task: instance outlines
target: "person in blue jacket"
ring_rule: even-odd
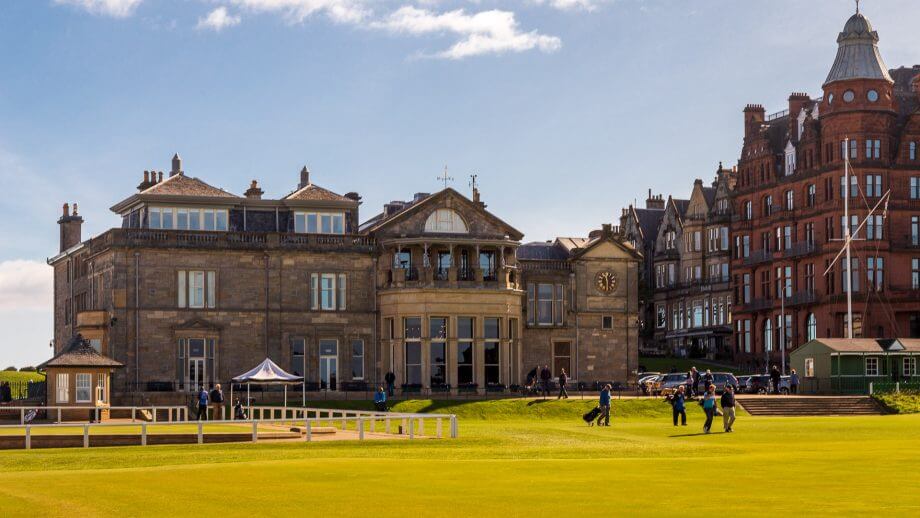
[[[702,399],[701,404],[706,416],[706,420],[704,426],[704,433],[708,434],[710,432],[713,419],[717,411],[716,405],[717,403],[717,399],[715,395],[715,387],[711,386]]]
[[[604,421],[603,426],[609,426],[611,403],[611,392],[612,388],[610,384],[606,384],[600,393],[599,402],[599,407],[601,412],[597,420],[597,425],[602,427],[602,421]]]
[[[684,385],[680,385],[675,393],[668,396],[668,402],[672,405],[673,423],[674,427],[678,425],[678,417],[681,416],[681,426],[687,426],[687,419],[685,407],[686,393]]]
[[[388,410],[386,405],[387,395],[382,386],[379,386],[377,390],[374,395],[374,401],[375,409],[380,412],[385,412]]]
[[[209,394],[203,385],[202,385],[198,394],[198,414],[197,418],[200,422],[201,419],[208,420],[207,412],[209,400]]]

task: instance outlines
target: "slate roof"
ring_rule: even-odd
[[[686,215],[686,212],[689,206],[690,200],[678,199],[673,199],[673,203],[674,203],[679,215],[682,217]]]
[[[353,201],[348,198],[311,183],[298,190],[291,193],[284,198],[286,200],[321,201]]]
[[[591,240],[589,238],[571,237],[558,237],[556,242],[570,253],[587,246]]]
[[[709,208],[712,208],[714,205],[716,194],[717,191],[715,187],[703,187],[702,192],[705,199]]]
[[[239,198],[239,196],[228,192],[222,189],[212,186],[197,178],[187,176],[183,174],[176,174],[142,191],[141,194],[164,195],[187,196]]]
[[[517,250],[516,256],[518,260],[529,260],[564,261],[569,259],[570,255],[566,249],[555,242],[532,242],[521,245]]]
[[[634,209],[638,222],[639,227],[645,240],[653,240],[657,237],[658,228],[665,212],[663,209],[649,209]]]
[[[50,360],[40,365],[39,368],[56,367],[102,367],[119,368],[124,365],[98,352],[91,346],[89,341],[84,339],[79,333],[70,339],[70,341],[64,349],[57,355]]]

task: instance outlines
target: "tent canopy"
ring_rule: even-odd
[[[263,362],[251,370],[232,379],[233,382],[238,383],[283,384],[294,384],[303,382],[303,377],[287,373],[270,359],[266,358]]]

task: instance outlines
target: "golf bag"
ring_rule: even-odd
[[[595,420],[597,419],[601,412],[601,408],[597,406],[591,410],[583,415],[583,419],[589,426],[593,425]]]

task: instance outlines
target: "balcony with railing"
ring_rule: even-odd
[[[743,258],[743,263],[745,266],[758,264],[771,261],[773,257],[773,252],[768,249],[760,249],[751,251],[748,256]]]
[[[330,251],[370,253],[374,250],[375,242],[371,237],[347,234],[342,235],[263,232],[227,232],[180,230],[128,229],[119,228],[110,230],[92,240],[90,246],[111,246],[224,250],[229,249],[254,249],[258,250],[279,249],[314,251]]]
[[[790,247],[783,250],[783,258],[789,258],[807,255],[815,252],[817,248],[814,242],[796,242]]]

